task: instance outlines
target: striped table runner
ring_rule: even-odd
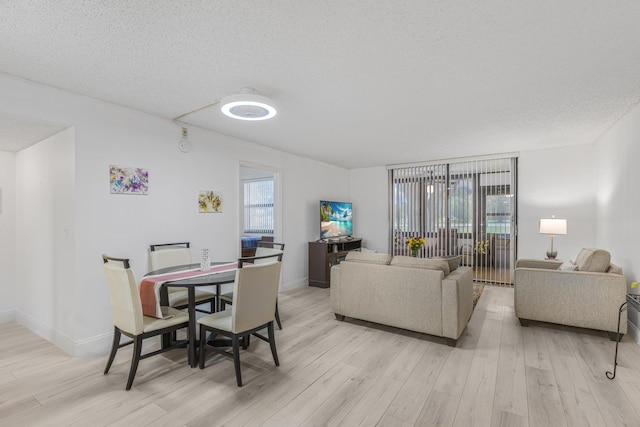
[[[163,314],[160,304],[160,289],[163,284],[169,281],[180,281],[178,280],[210,275],[223,272],[232,271],[237,268],[237,262],[212,266],[209,271],[203,271],[198,268],[180,271],[179,272],[162,274],[147,276],[141,280],[139,289],[142,304],[143,314],[147,316],[158,318],[168,318],[172,316]]]

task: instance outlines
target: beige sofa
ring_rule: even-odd
[[[610,254],[605,249],[581,249],[575,261],[568,261],[519,259],[516,263],[514,282],[514,293],[515,313],[523,326],[528,326],[528,321],[533,320],[607,331],[611,339],[615,339],[618,321],[619,308],[625,301],[627,286],[621,268],[610,262]],[[627,332],[626,310],[621,320],[620,331],[622,335]]]
[[[461,258],[449,260],[425,259],[374,253],[349,252],[345,260],[331,269],[331,306],[338,320],[344,320],[345,316],[428,334],[444,337],[448,345],[455,346],[473,311],[473,294],[472,273],[470,267],[457,267]],[[455,268],[452,272],[450,265]]]

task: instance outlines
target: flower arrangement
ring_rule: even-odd
[[[486,255],[488,251],[489,241],[490,240],[479,240],[475,242],[474,252],[478,254]]]
[[[422,237],[412,237],[407,240],[407,245],[411,251],[411,255],[414,257],[417,257],[417,254],[420,249],[425,245],[425,239]]]

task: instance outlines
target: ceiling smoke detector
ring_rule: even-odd
[[[251,88],[243,88],[239,94],[232,95],[225,97],[221,100],[221,109],[222,113],[229,117],[240,120],[255,121],[265,120],[273,118],[277,113],[272,100],[266,97],[257,94],[255,90]]]

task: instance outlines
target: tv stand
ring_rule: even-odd
[[[326,239],[317,241],[309,242],[309,266],[308,270],[309,286],[328,288],[330,287],[330,272],[332,265],[336,264],[336,259],[344,258],[349,251],[359,251],[362,246],[362,238],[347,237],[334,240]]]

